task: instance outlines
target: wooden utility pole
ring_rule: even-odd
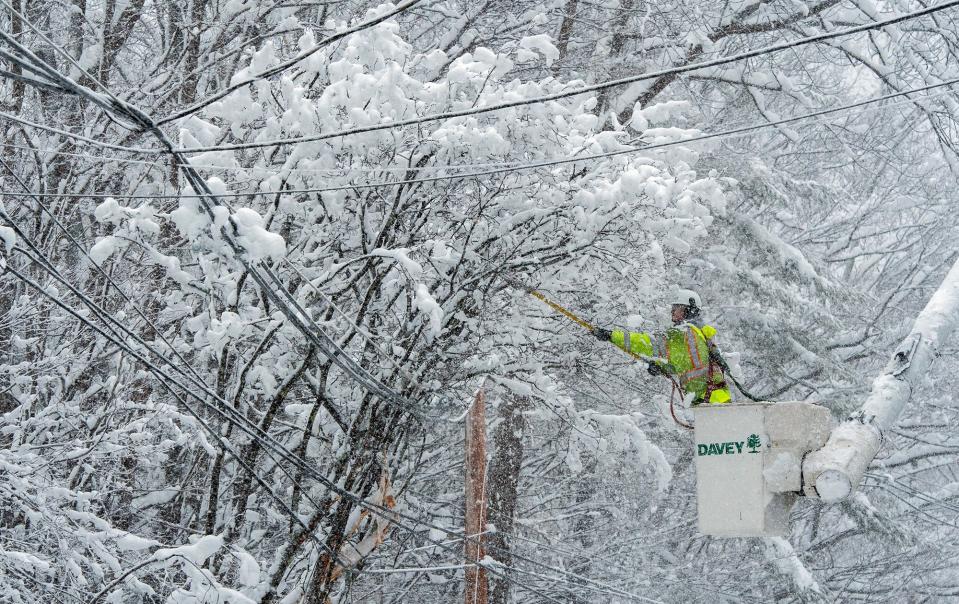
[[[485,568],[474,564],[481,561],[485,555],[482,543],[482,534],[485,530],[486,510],[486,445],[484,383],[476,393],[475,399],[467,417],[466,426],[465,499],[465,555],[467,566],[465,570],[465,604],[488,604],[488,580]]]

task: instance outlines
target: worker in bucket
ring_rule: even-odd
[[[676,380],[688,397],[692,397],[691,405],[696,405],[704,403],[719,404],[731,402],[731,395],[726,383],[723,370],[726,366],[715,343],[716,329],[701,322],[701,299],[696,292],[686,289],[678,289],[672,298],[671,317],[673,326],[664,333],[646,333],[594,328],[594,336],[601,341],[610,342],[629,353],[653,358],[648,365],[648,372],[653,375],[666,375]]]

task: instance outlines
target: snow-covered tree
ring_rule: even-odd
[[[8,503],[0,508],[0,591],[3,601],[205,602],[452,601],[461,599],[463,413],[481,383],[490,397],[491,526],[485,536],[494,602],[898,599],[906,593],[944,599],[958,589],[949,567],[956,497],[949,350],[857,498],[836,508],[802,501],[790,540],[714,540],[696,535],[690,438],[669,417],[670,390],[637,364],[526,293],[529,285],[597,325],[655,331],[668,325],[666,299],[675,286],[697,288],[742,383],[767,398],[816,400],[842,416],[859,405],[873,376],[956,256],[952,234],[955,104],[941,87],[858,107],[842,107],[892,93],[948,83],[956,67],[951,11],[806,44],[803,39],[921,10],[919,3],[817,2],[727,3],[419,2],[403,8],[375,3],[271,3],[231,0],[10,2],[3,7],[2,180],[0,311],[0,481]],[[794,47],[692,71],[691,65],[788,41]],[[583,92],[590,84],[673,68],[673,72]],[[180,153],[171,155],[138,116],[147,114]],[[813,120],[779,121],[828,107],[840,110]],[[85,88],[58,90],[56,73]],[[735,136],[686,140],[744,126]]]

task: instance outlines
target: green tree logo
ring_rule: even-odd
[[[760,437],[756,434],[751,434],[747,440],[747,446],[751,449],[748,453],[758,453],[756,448],[761,446],[761,441]]]

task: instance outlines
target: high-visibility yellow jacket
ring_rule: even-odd
[[[675,376],[685,391],[695,395],[694,405],[705,402],[707,384],[710,379],[710,368],[709,351],[716,344],[712,341],[717,332],[712,326],[706,325],[700,328],[690,323],[681,323],[660,334],[652,334],[640,332],[613,331],[609,341],[627,352],[654,358],[654,362],[666,372]],[[731,397],[722,372],[718,365],[714,364],[712,372],[712,388],[708,402],[713,404],[728,403]]]

